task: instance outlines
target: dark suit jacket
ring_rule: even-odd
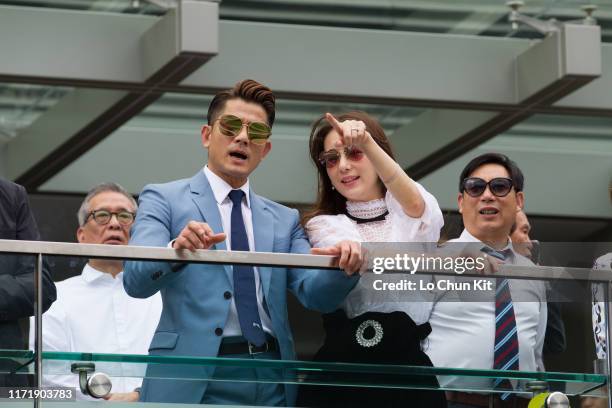
[[[35,289],[34,278],[35,255],[17,255],[0,253],[0,349],[23,349],[27,347],[27,338],[20,328],[18,320],[22,318],[26,318],[34,314]],[[23,240],[39,240],[40,236],[32,213],[29,206],[27,194],[23,187],[0,178],[0,239]],[[56,290],[48,269],[43,268],[43,309],[47,310],[56,298]],[[4,381],[0,374],[0,387]]]

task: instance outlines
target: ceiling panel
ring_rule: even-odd
[[[542,38],[541,34],[526,26],[521,26],[518,31],[513,31],[508,20],[509,9],[505,4],[505,0],[350,0],[224,0],[221,4],[220,12],[222,19],[345,27],[467,35],[481,35],[501,37]],[[528,0],[520,11],[524,14],[544,20],[553,19],[560,21],[582,20],[587,14],[580,8],[588,3],[598,7],[594,14],[602,28],[603,37],[606,42],[612,41],[612,0]]]
[[[26,128],[43,113],[57,103],[72,88],[62,87],[33,85],[27,84],[22,84],[0,83],[0,145],[14,139],[22,129]]]
[[[175,7],[176,0],[1,0],[0,4],[27,7],[36,7],[53,9],[80,10],[92,12],[101,12],[160,15],[165,13],[169,7]]]
[[[463,35],[510,36],[533,38],[542,37],[537,32],[523,25],[518,31],[512,31],[507,19],[509,9],[503,0],[228,0],[220,1],[220,18],[230,20],[273,22],[291,24],[299,24],[406,31],[459,34]],[[176,7],[177,0],[0,0],[0,4],[20,6],[118,13],[161,15],[166,13],[168,9]],[[602,28],[604,41],[612,42],[612,0],[528,0],[521,10],[525,14],[545,20],[553,18],[562,21],[582,19],[586,14],[580,8],[590,3],[599,7],[594,14]]]

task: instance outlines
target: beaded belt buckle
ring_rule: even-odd
[[[366,320],[359,325],[356,331],[356,340],[359,345],[363,347],[372,347],[380,343],[383,337],[383,327],[378,321],[374,320]],[[364,335],[366,329],[370,328],[370,327],[374,329],[375,334],[372,338],[366,339]]]

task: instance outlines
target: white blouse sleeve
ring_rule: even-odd
[[[305,229],[312,247],[327,247],[335,245],[338,241],[347,240],[361,242],[362,239],[354,224],[344,215],[322,215],[314,217],[306,223]]]
[[[416,182],[415,183],[425,203],[425,208],[421,217],[415,218],[411,217],[405,213],[401,205],[389,191],[387,191],[385,199],[390,214],[393,218],[394,233],[396,241],[431,242],[439,241],[440,231],[444,224],[442,213],[435,197],[430,193],[420,184]]]

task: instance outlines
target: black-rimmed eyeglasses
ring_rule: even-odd
[[[100,225],[104,225],[108,224],[111,220],[113,215],[116,216],[117,220],[120,224],[124,226],[128,226],[133,223],[135,218],[135,214],[131,212],[127,211],[112,212],[107,210],[96,210],[90,212],[86,220],[87,221],[90,217],[93,218],[96,223]]]

